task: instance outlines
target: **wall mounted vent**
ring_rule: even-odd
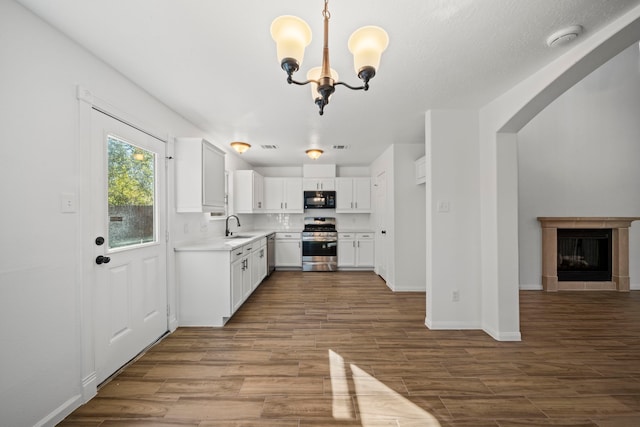
[[[345,150],[349,148],[349,145],[334,145],[333,144],[332,149],[337,150]]]
[[[271,150],[278,149],[278,146],[276,145],[261,145],[260,147],[263,149],[267,150]]]

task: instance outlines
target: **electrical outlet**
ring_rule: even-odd
[[[452,290],[452,301],[455,302],[459,302],[460,298],[460,295],[458,290],[454,290],[453,292]]]
[[[450,205],[449,201],[437,201],[437,211],[441,213],[448,213],[450,210]]]

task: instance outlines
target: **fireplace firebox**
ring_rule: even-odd
[[[559,281],[611,281],[612,277],[612,229],[557,229],[557,276]]]
[[[553,292],[561,290],[615,290],[627,293],[630,289],[629,264],[629,229],[633,221],[640,220],[640,217],[538,217],[542,230],[542,286],[545,291]],[[592,274],[601,274],[600,278]]]

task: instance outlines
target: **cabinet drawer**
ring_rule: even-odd
[[[266,237],[259,239],[258,241],[254,242],[254,251],[259,248],[265,246],[266,246]]]
[[[357,239],[372,239],[374,238],[374,234],[372,233],[357,233],[356,235]]]
[[[349,240],[350,239],[354,239],[356,234],[354,233],[339,232],[338,234],[338,238],[341,239],[345,239]]]
[[[236,248],[234,248],[231,252],[231,261],[232,263],[241,258],[245,255],[245,248],[246,246],[240,246]],[[250,247],[251,247],[251,245],[247,245]]]
[[[301,233],[299,232],[276,232],[276,234],[275,238],[277,239],[281,239],[300,240],[301,238]]]

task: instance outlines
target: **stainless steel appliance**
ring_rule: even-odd
[[[267,277],[275,270],[275,233],[270,233],[272,234],[267,235]]]
[[[304,191],[304,209],[335,209],[336,205],[336,191]]]
[[[332,217],[305,217],[304,224],[304,229],[302,233],[302,267],[303,271],[337,271],[337,252],[338,234],[336,230],[336,220]]]

